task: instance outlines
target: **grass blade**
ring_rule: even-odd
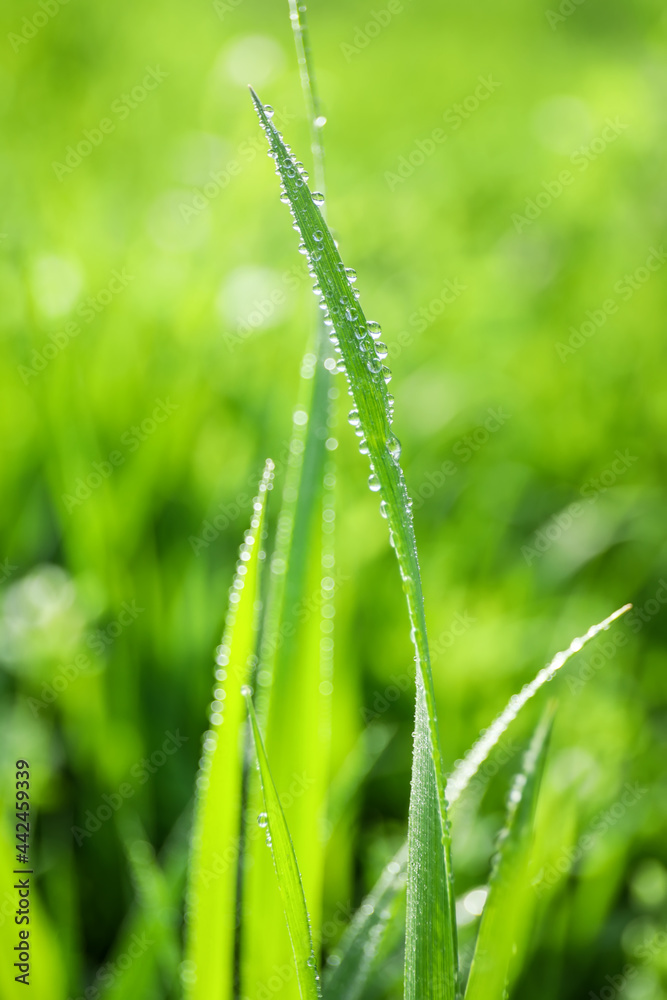
[[[538,692],[543,685],[551,680],[567,662],[589,642],[630,609],[632,605],[626,604],[604,620],[588,629],[584,635],[573,639],[568,648],[556,654],[549,664],[540,670],[533,680],[524,686],[518,694],[512,697],[506,707],[468,752],[452,774],[448,782],[447,791],[450,802],[455,801],[460,795],[524,705]]]
[[[377,952],[389,923],[380,921],[378,914],[392,905],[394,897],[405,888],[405,879],[401,877],[407,862],[407,841],[386,866],[377,882],[356,913],[335,954],[333,969],[326,978],[328,1000],[340,1000],[360,996],[372,964],[361,957]],[[629,610],[630,605],[625,605],[581,636],[574,639],[566,650],[559,652],[508,704],[460,762],[456,765],[447,782],[446,793],[450,809],[454,806],[511,723],[528,701],[559,672],[562,667],[589,642]]]
[[[197,782],[198,792],[188,891],[188,926],[184,983],[186,997],[196,1000],[231,996],[234,982],[234,948],[236,928],[236,894],[241,822],[242,740],[246,717],[241,687],[249,681],[250,661],[255,652],[257,633],[257,602],[260,591],[261,543],[267,493],[270,488],[273,474],[273,462],[267,461],[260,485],[250,529],[243,544],[235,578],[230,593],[230,605],[218,661],[222,669],[216,672],[217,686],[224,688],[224,715],[220,715],[221,699],[214,700],[211,718],[211,729],[205,741],[201,771]]]
[[[261,785],[264,801],[267,838],[272,854],[292,946],[302,1000],[316,1000],[320,997],[319,976],[317,971],[307,906],[296,856],[278,794],[272,778],[264,746],[250,695],[245,688],[248,707],[259,767]]]
[[[529,889],[527,876],[531,845],[533,820],[556,707],[548,707],[525,756],[522,769],[516,776],[509,796],[507,820],[491,876],[489,892],[484,909],[464,1000],[503,1000],[506,994],[510,965],[525,911],[525,896]]]
[[[359,430],[361,451],[370,458],[369,488],[382,494],[382,511],[388,520],[391,544],[395,548],[408,605],[417,665],[417,703],[409,836],[412,853],[408,873],[408,905],[406,951],[406,997],[410,1000],[426,995],[434,1000],[452,1000],[456,991],[457,957],[453,889],[448,848],[448,828],[444,781],[418,560],[408,494],[400,463],[400,445],[392,430],[392,401],[387,391],[388,371],[381,363],[388,351],[376,340],[380,327],[368,323],[360,307],[350,271],[344,265],[322,215],[307,186],[305,173],[289,152],[257,94],[251,91],[260,122],[266,133],[286,199],[290,205],[319,294],[341,370],[346,373],[355,405],[349,420]]]
[[[354,916],[335,952],[330,956],[325,981],[326,1000],[357,1000],[362,994],[373,968],[375,958],[381,946],[396,908],[396,901],[406,884],[408,852],[406,843],[383,871],[381,876]]]

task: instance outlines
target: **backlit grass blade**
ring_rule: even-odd
[[[405,886],[405,880],[398,877],[407,862],[407,841],[385,868],[377,882],[353,917],[350,928],[345,934],[335,955],[335,963],[330,980],[333,993],[330,1000],[335,1000],[346,995],[344,991],[355,983],[355,997],[364,986],[370,965],[364,962],[362,972],[356,972],[360,955],[376,952],[389,925],[378,918],[380,900],[384,909]],[[458,762],[448,779],[446,789],[447,800],[451,810],[512,722],[530,699],[577,653],[596,636],[629,610],[630,605],[625,605],[598,624],[591,627],[583,636],[575,638],[566,650],[558,653],[508,704],[462,760]]]
[[[331,614],[325,619],[320,609],[325,591],[327,611],[333,611],[333,590],[328,585],[333,576],[333,495],[334,467],[330,426],[332,376],[325,364],[332,350],[320,319],[312,348],[306,355],[302,366],[301,399],[295,415],[275,550],[272,557],[256,697],[274,777],[280,787],[289,790],[285,810],[300,862],[304,884],[311,906],[313,936],[317,941],[324,883],[324,843],[321,832],[326,805],[330,742],[332,635],[321,630],[332,625]],[[271,861],[260,843],[249,844],[249,863],[244,886],[245,921],[243,931],[242,986],[250,995],[265,989],[275,970],[290,960],[290,946],[282,927],[282,907],[270,868]],[[309,120],[314,167],[320,192],[324,192],[322,125],[307,32],[305,3],[290,0],[290,17],[298,58],[303,92]],[[299,725],[293,728],[290,740],[285,739],[284,719],[298,706]],[[294,982],[283,984],[276,995],[289,1000],[294,996]],[[259,792],[251,781],[250,810],[256,807]],[[278,928],[269,938],[261,930],[266,925]],[[296,796],[289,793],[295,782],[302,784]]]
[[[346,373],[354,405],[349,419],[358,432],[362,452],[370,457],[370,490],[382,494],[381,512],[388,519],[391,544],[395,548],[408,605],[417,665],[417,703],[409,836],[413,853],[409,861],[406,952],[406,997],[410,1000],[427,996],[433,1000],[451,1000],[456,992],[457,958],[453,889],[449,856],[445,790],[419,568],[409,500],[400,462],[400,445],[392,430],[392,400],[387,391],[388,371],[382,363],[388,351],[378,340],[379,325],[366,322],[354,286],[354,275],[344,265],[322,215],[307,186],[305,171],[293,158],[254,90],[252,96],[283,186],[283,196],[290,205],[316,285],[341,370]]]
[[[365,897],[342,938],[338,948],[330,956],[324,979],[326,1000],[357,1000],[362,994],[372,970],[376,957],[397,909],[397,899],[406,885],[408,853],[406,843],[385,868],[380,878],[370,893]]]
[[[304,364],[301,400],[295,412],[294,429],[275,546],[270,565],[267,611],[256,687],[258,710],[275,781],[285,793],[285,813],[299,858],[305,887],[312,907],[313,932],[317,939],[324,870],[324,843],[320,833],[326,807],[329,763],[332,637],[321,630],[332,627],[334,561],[331,531],[334,527],[331,452],[324,446],[330,439],[329,418],[331,373],[323,365],[328,345],[324,337],[317,359],[313,354]],[[250,997],[263,989],[279,967],[291,962],[290,942],[283,928],[282,904],[271,868],[271,859],[260,841],[251,840],[248,845],[248,865],[244,878],[242,972],[243,989]],[[249,813],[261,811],[259,789],[250,780]],[[278,995],[289,1000],[295,993],[294,981],[283,984]],[[285,739],[285,719],[292,717],[297,721]],[[277,929],[269,938],[261,930],[268,925]]]
[[[272,855],[292,946],[302,1000],[318,1000],[321,994],[307,907],[296,856],[276,787],[272,778],[267,757],[250,695],[246,692],[246,697],[251,723],[258,763],[265,810],[261,820],[266,829],[268,845]],[[271,934],[271,927],[266,931]]]
[[[555,710],[551,705],[546,711],[525,756],[522,769],[516,776],[509,795],[506,825],[494,863],[490,881],[489,892],[484,908],[464,1000],[502,1000],[506,995],[510,966],[525,915],[526,894],[530,892],[528,877],[533,821]]]
[[[258,610],[257,605],[260,592],[261,544],[266,498],[273,476],[273,462],[267,461],[261,482],[250,528],[242,545],[236,573],[230,592],[230,604],[219,654],[210,730],[205,739],[201,770],[197,783],[197,800],[188,891],[188,919],[186,953],[183,977],[186,997],[197,1000],[231,996],[234,982],[234,949],[236,926],[237,869],[240,851],[242,772],[242,737],[245,727],[246,713],[241,687],[249,681],[250,662],[256,651]]]
[[[632,606],[628,603],[599,623],[591,627],[583,636],[575,638],[567,649],[556,654],[549,664],[540,670],[533,680],[524,686],[520,692],[512,697],[505,708],[468,752],[452,773],[447,785],[447,792],[450,802],[457,799],[522,708],[540,689],[543,685],[551,680],[568,661],[572,657],[601,632],[609,628],[611,624],[628,611]]]

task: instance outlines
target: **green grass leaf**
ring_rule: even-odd
[[[371,956],[377,953],[394,916],[381,920],[380,914],[393,906],[394,899],[405,887],[404,873],[408,854],[407,841],[386,866],[376,884],[364,899],[334,955],[335,964],[325,979],[330,1000],[340,1000],[344,997],[355,997],[361,994],[372,968]],[[529,700],[537,694],[543,685],[553,679],[565,664],[587,644],[629,610],[630,605],[626,605],[589,629],[583,636],[573,639],[567,649],[558,653],[507,705],[462,760],[458,762],[447,781],[446,794],[451,811],[467,787],[509,726]]]
[[[264,821],[267,833],[267,839],[272,855],[292,946],[302,1000],[317,1000],[321,995],[307,907],[297,860],[277,790],[272,778],[261,734],[250,695],[246,692],[246,696],[259,767],[260,778],[265,808]]]
[[[524,759],[522,769],[516,776],[509,795],[506,825],[501,837],[491,876],[488,896],[485,904],[465,994],[465,1000],[502,1000],[506,995],[511,960],[521,932],[525,930],[526,898],[529,893],[528,874],[534,815],[555,712],[555,706],[548,706]]]
[[[267,493],[273,477],[273,463],[269,461],[265,467],[254,509],[250,530],[246,535],[230,594],[230,605],[218,661],[222,669],[216,672],[217,686],[225,689],[224,714],[220,715],[219,699],[215,699],[211,719],[211,729],[205,741],[202,767],[198,780],[198,793],[188,890],[188,921],[184,981],[185,995],[192,1000],[231,996],[234,982],[234,954],[236,927],[237,868],[240,855],[242,780],[242,735],[245,728],[246,714],[241,688],[250,680],[250,662],[256,651],[258,615],[262,562],[260,555]]]
[[[400,463],[400,445],[392,430],[392,401],[387,389],[389,372],[382,363],[388,351],[379,340],[379,326],[366,320],[355,293],[353,272],[345,268],[323,216],[309,190],[304,169],[295,161],[256,94],[251,91],[256,110],[269,142],[269,151],[282,182],[284,198],[289,204],[303,241],[300,249],[307,255],[310,270],[317,280],[316,287],[342,371],[346,373],[354,405],[349,418],[359,433],[361,450],[370,460],[369,489],[382,495],[381,511],[388,521],[391,543],[395,549],[407,600],[417,664],[417,701],[410,814],[406,954],[406,997],[411,1000],[427,996],[433,1000],[452,1000],[456,990],[457,960],[453,889],[448,844],[449,839],[444,781],[417,552],[408,495]]]

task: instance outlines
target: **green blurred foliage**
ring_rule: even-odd
[[[517,996],[597,996],[629,964],[628,998],[667,997],[664,951],[649,946],[667,917],[665,826],[666,460],[664,183],[667,15],[656,0],[450,5],[379,0],[377,5],[313,3],[310,22],[327,122],[328,213],[370,315],[382,322],[394,376],[396,424],[416,513],[445,757],[453,763],[505,702],[558,648],[629,599],[638,609],[555,683],[561,700],[536,851],[541,908]],[[9,1],[2,10],[0,271],[1,435],[3,446],[0,787],[9,802],[16,756],[31,760],[35,855],[45,932],[42,953],[54,997],[105,994],[95,970],[127,952],[132,929],[155,922],[156,900],[141,900],[119,817],[137,814],[165,872],[165,927],[180,916],[185,836],[226,593],[264,456],[275,457],[280,485],[303,352],[309,344],[315,306],[245,86],[252,82],[307,163],[308,140],[286,6],[254,0],[110,6]],[[337,652],[333,763],[342,766],[371,712],[398,729],[332,844],[325,898],[328,911],[359,898],[404,835],[409,782],[412,687],[408,625],[392,552],[342,407],[340,415]],[[460,807],[455,832],[459,892],[484,883],[509,777],[521,758],[510,755],[477,811]],[[145,997],[177,996],[177,957],[168,945],[155,948],[148,976],[131,987]],[[595,821],[605,828],[559,878],[549,875]],[[599,820],[636,781],[646,791],[616,820]],[[106,795],[123,804],[88,836]],[[536,709],[511,732],[519,747],[536,717]],[[375,986],[397,996],[390,977]]]

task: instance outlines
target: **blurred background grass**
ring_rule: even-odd
[[[629,599],[640,609],[617,628],[625,644],[596,647],[557,682],[562,702],[548,777],[544,853],[554,866],[596,820],[604,829],[579,861],[540,892],[549,904],[537,926],[518,996],[570,997],[597,994],[629,963],[636,971],[622,987],[631,999],[667,997],[665,952],[647,947],[667,915],[665,824],[665,491],[667,400],[664,390],[664,177],[667,15],[655,0],[575,4],[479,3],[469,8],[413,0],[379,3],[312,4],[310,22],[326,115],[328,211],[347,263],[355,267],[367,314],[381,320],[392,361],[397,424],[416,512],[445,756],[453,763],[514,691],[573,636]],[[31,760],[42,939],[40,998],[113,994],[121,975],[96,980],[96,970],[120,950],[141,887],[124,847],[123,817],[140,817],[144,837],[171,867],[170,899],[179,897],[190,804],[229,581],[263,459],[272,454],[281,472],[315,305],[246,91],[251,81],[307,163],[308,139],[285,5],[256,0],[133,5],[11,3],[2,11],[0,329],[3,452],[0,779],[7,803],[17,756]],[[411,674],[412,659],[398,575],[354,439],[341,417],[334,763],[344,761],[370,714],[396,729],[334,844],[326,897],[329,911],[360,898],[404,834],[409,784],[412,696],[407,684],[396,701],[387,687]],[[455,853],[462,891],[483,883],[509,773],[519,763],[512,751],[477,814],[460,813]],[[141,988],[144,997],[176,997],[175,956],[165,945]],[[133,794],[92,836],[73,836],[126,781]],[[621,815],[603,824],[597,815],[620,801],[626,781],[645,790]],[[172,756],[160,751],[169,733],[187,738]],[[536,717],[528,713],[512,733],[518,747]],[[179,928],[166,901],[155,926]],[[0,933],[11,942],[14,927],[5,903]],[[377,980],[376,995],[397,995],[393,982]],[[494,81],[488,96],[474,98],[481,78]],[[2,852],[12,851],[9,812]]]

